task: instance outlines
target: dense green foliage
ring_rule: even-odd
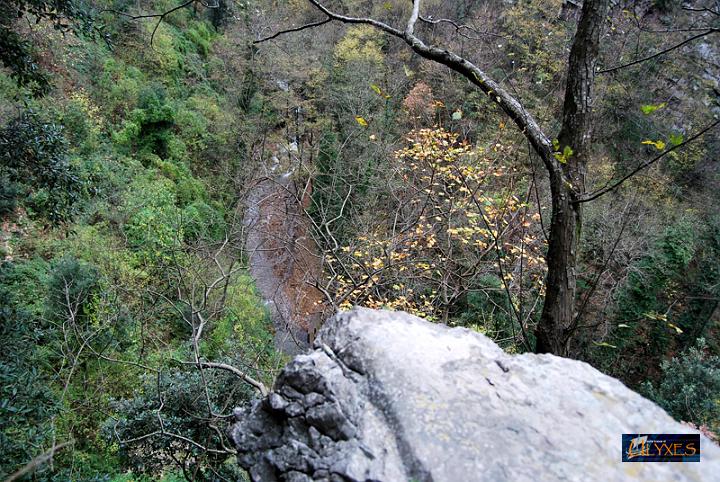
[[[480,330],[511,352],[528,351],[541,306],[550,199],[541,166],[511,122],[471,85],[367,26],[324,25],[253,45],[252,41],[288,25],[317,20],[317,13],[302,2],[220,1],[216,9],[196,3],[162,18],[129,18],[176,7],[175,1],[157,0],[142,6],[128,0],[0,0],[0,209],[0,479],[59,444],[71,441],[27,480],[241,480],[224,432],[233,410],[255,396],[254,388],[230,371],[198,367],[204,361],[226,364],[269,386],[284,358],[274,350],[272,325],[248,271],[243,212],[245,198],[262,176],[281,176],[311,191],[302,201],[322,265],[318,282],[339,303],[409,310],[433,320]],[[714,130],[586,207],[579,267],[578,329],[571,352],[657,401],[676,418],[720,431],[720,341],[717,336],[720,311],[720,138]],[[595,138],[587,183],[597,189],[695,132],[718,112],[718,70],[702,70],[705,54],[692,43],[649,62],[598,77]],[[421,36],[468,56],[516,93],[526,108],[551,130],[563,101],[560,95],[574,19],[558,18],[561,1],[493,2],[422,2],[426,14],[471,22],[474,30],[418,23]],[[701,20],[717,27],[717,16],[676,8],[676,2],[659,1],[614,7],[603,43],[603,67],[655,52]],[[370,14],[398,26],[407,15],[410,1],[363,3]],[[345,1],[346,11],[360,10],[360,2]]]
[[[646,383],[645,388],[647,395],[658,403],[675,417],[681,420],[692,420],[697,426],[704,426],[716,432],[720,429],[717,424],[720,419],[720,399],[718,395],[720,391],[720,357],[707,354],[705,340],[701,338],[695,347],[691,347],[679,356],[661,363],[662,375],[656,388],[650,383]]]
[[[27,197],[22,204],[31,209],[34,215],[46,218],[54,224],[70,219],[82,193],[82,183],[75,168],[68,161],[68,143],[62,131],[62,127],[52,122],[43,122],[31,111],[23,113],[0,131],[0,161],[2,168],[1,175],[5,181],[2,209],[6,212],[13,212],[18,196]]]
[[[72,442],[54,455],[54,464],[41,466],[32,477],[37,480],[176,480],[193,477],[210,480],[239,477],[226,443],[222,418],[253,395],[252,388],[227,371],[199,370],[189,362],[194,356],[186,304],[197,305],[192,287],[204,285],[243,259],[235,209],[238,198],[232,187],[240,177],[244,152],[237,150],[232,126],[242,114],[226,87],[235,71],[225,68],[224,59],[212,52],[223,45],[206,12],[181,11],[157,30],[153,46],[148,45],[153,23],[134,23],[112,13],[92,19],[97,24],[104,22],[112,44],[97,41],[99,37],[61,34],[89,19],[77,3],[2,2],[3,11],[35,19],[46,38],[38,47],[19,23],[2,24],[14,32],[2,41],[21,41],[3,60],[8,70],[0,73],[2,121],[0,132],[0,211],[4,221],[0,268],[0,322],[4,349],[0,355],[0,478],[6,476],[58,444]],[[214,361],[241,365],[247,373],[267,383],[278,364],[266,313],[244,271],[233,270],[224,283],[222,300],[213,291],[205,301],[208,322],[199,352]],[[40,65],[46,47],[58,53],[52,77]],[[183,437],[217,452],[201,450],[177,437]],[[127,4],[107,2],[106,8],[127,9]],[[203,402],[206,385],[213,405]],[[122,442],[147,435],[136,442]]]
[[[637,365],[637,360],[642,360],[655,366],[659,366],[664,354],[691,346],[701,333],[706,333],[714,304],[702,302],[716,298],[717,272],[715,261],[720,254],[717,243],[710,233],[699,232],[698,220],[684,219],[669,227],[645,255],[634,264],[618,294],[615,318],[618,326],[610,342],[621,353],[607,360],[612,364],[604,368],[610,372],[636,382],[642,381],[646,374],[646,368]],[[689,292],[695,294],[685,302],[676,302],[677,292]],[[699,267],[693,267],[690,263],[696,263]]]
[[[39,64],[40,54],[32,42],[16,28],[17,20],[24,19],[38,22],[45,21],[50,22],[55,30],[66,32],[71,31],[76,34],[95,38],[99,32],[93,24],[93,18],[88,4],[83,0],[1,0],[0,5],[0,62],[9,69],[11,75],[19,85],[28,87],[34,95],[43,95],[51,89],[52,78]]]

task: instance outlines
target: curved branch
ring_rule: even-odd
[[[74,443],[74,439],[51,447],[48,451],[36,457],[20,469],[9,476],[4,482],[14,482],[33,472],[40,466],[52,459],[55,453]]]
[[[599,74],[612,72],[648,61],[663,55],[691,42],[698,39],[714,33],[720,32],[720,29],[716,28],[712,28],[701,33],[686,39],[681,42],[663,50],[652,55],[621,65],[597,71],[598,75]]]
[[[451,25],[455,30],[458,35],[473,40],[483,40],[480,38],[461,33],[461,30],[468,30],[478,35],[483,35],[498,38],[507,39],[510,37],[489,32],[484,32],[480,31],[475,28],[465,24],[460,24],[453,20],[445,18],[435,19],[428,17],[419,16],[420,21],[429,25],[438,25],[444,23]]]
[[[551,176],[560,178],[564,177],[561,165],[553,156],[553,150],[549,139],[544,133],[533,116],[521,105],[519,101],[486,74],[482,69],[460,56],[448,50],[425,44],[421,39],[414,35],[414,27],[419,15],[420,0],[413,0],[413,10],[405,32],[372,18],[360,17],[351,17],[333,12],[316,0],[307,0],[331,19],[350,24],[367,24],[375,27],[406,42],[416,53],[422,57],[439,63],[462,75],[481,90],[507,114],[525,136],[543,161]]]
[[[695,8],[686,6],[682,6],[682,9],[686,11],[697,12],[706,12],[716,16],[720,16],[720,10],[714,10],[710,8],[705,7],[703,8]]]
[[[284,34],[298,32],[310,28],[321,26],[332,21],[332,18],[328,17],[325,19],[300,26],[279,31],[272,35],[263,38],[258,40],[253,41],[253,45],[254,44],[262,43],[276,38],[279,36]]]
[[[584,197],[574,200],[573,203],[575,204],[588,202],[596,199],[618,187],[626,181],[634,176],[644,169],[650,166],[661,159],[669,153],[681,148],[692,142],[719,125],[720,125],[720,120],[717,120],[683,142],[673,146],[657,155],[657,156],[639,165],[629,173],[614,183]]]
[[[332,12],[316,0],[307,0],[327,16],[334,20],[340,21],[344,23],[355,24],[368,24],[397,37],[403,38],[403,32],[382,22],[370,18],[352,17],[339,14]]]
[[[492,79],[482,70],[474,64],[450,51],[426,44],[414,36],[407,36],[406,41],[416,53],[427,59],[435,61],[446,66],[465,77],[482,91],[510,117],[529,141],[534,149],[540,156],[549,171],[556,174],[561,172],[560,164],[553,158],[550,140],[546,136],[533,116],[521,105],[519,101]]]
[[[150,438],[158,436],[163,436],[181,440],[203,451],[204,452],[216,454],[236,454],[236,452],[224,450],[213,449],[205,446],[187,437],[174,433],[165,431],[163,427],[162,429],[136,437],[129,439],[120,439],[119,434],[115,433],[116,438],[119,444],[124,445],[132,444]]]
[[[199,362],[175,360],[181,363],[188,365],[194,365],[203,368],[212,368],[227,371],[235,375],[242,380],[255,388],[260,392],[262,396],[267,396],[269,392],[266,386],[261,382],[249,376],[237,368],[227,364],[222,363],[198,361]]]
[[[174,12],[187,7],[198,2],[202,3],[201,0],[188,0],[164,12],[158,13],[134,15],[111,9],[103,10],[103,12],[109,12],[124,16],[132,20],[154,18],[158,18],[157,22],[154,27],[151,36],[150,45],[153,45],[155,35],[160,25],[167,16]],[[209,8],[218,8],[215,6],[202,4]]]

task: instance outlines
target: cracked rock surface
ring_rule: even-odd
[[[621,433],[691,433],[695,431],[675,421],[658,406],[585,363],[548,355],[508,355],[483,334],[434,324],[401,312],[356,309],[340,314],[325,324],[311,353],[298,356],[282,370],[270,395],[247,409],[236,411],[237,422],[229,431],[239,453],[238,460],[255,481],[529,481],[646,480],[703,481],[720,480],[720,448],[701,435],[701,463],[621,463]]]

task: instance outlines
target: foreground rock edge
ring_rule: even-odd
[[[269,396],[236,413],[238,421],[229,431],[238,451],[238,460],[255,481],[360,480],[440,480],[621,480],[650,478],[660,480],[720,480],[720,450],[701,434],[701,463],[621,463],[621,433],[697,433],[673,420],[661,408],[585,363],[547,355],[508,355],[484,335],[467,330],[429,323],[406,313],[357,309],[337,315],[324,326],[311,353],[298,356],[282,370]]]

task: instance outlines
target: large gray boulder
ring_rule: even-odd
[[[720,450],[705,437],[701,438],[701,463],[621,463],[621,433],[690,433],[694,431],[670,418],[661,408],[587,364],[550,355],[509,355],[484,336],[467,330],[436,325],[404,313],[358,309],[337,315],[324,326],[311,354],[298,356],[282,370],[270,395],[245,411],[239,411],[231,434],[239,453],[239,462],[256,481],[306,481],[310,480],[355,481],[620,481],[631,480],[678,481],[720,481]]]

